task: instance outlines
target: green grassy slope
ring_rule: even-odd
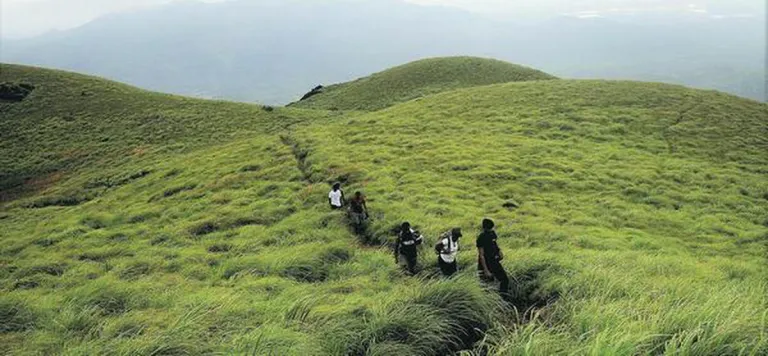
[[[322,93],[290,105],[305,108],[374,111],[423,96],[468,87],[510,82],[556,79],[550,75],[537,70],[497,60],[471,57],[445,57],[420,60],[390,69],[347,83],[332,85],[323,89]]]
[[[279,109],[269,112],[258,106],[217,101],[206,101],[145,91],[125,85],[79,74],[14,65],[2,64],[0,68],[0,82],[22,82],[35,85],[35,89],[27,99],[18,103],[0,103],[0,168],[0,191],[6,191],[26,184],[37,185],[48,180],[50,174],[86,166],[109,167],[156,150],[171,152],[182,152],[239,137],[249,137],[255,132],[275,131],[298,122],[323,116],[321,112],[309,112],[297,109]]]
[[[495,217],[507,256],[505,265],[519,281],[533,278],[538,284],[533,295],[561,295],[554,308],[542,314],[540,322],[498,336],[495,351],[501,354],[550,354],[564,352],[582,354],[760,354],[768,352],[766,325],[768,234],[768,118],[767,105],[722,94],[657,84],[592,81],[551,81],[495,85],[440,94],[327,126],[302,128],[300,138],[315,150],[309,156],[317,172],[346,171],[371,197],[372,205],[379,209],[379,230],[404,219],[416,222],[432,235],[451,225],[477,228],[479,216]],[[465,250],[461,260],[470,269],[476,256]]]
[[[198,354],[202,353],[428,355],[468,348],[496,355],[575,353],[580,354],[763,354],[768,352],[766,302],[768,215],[768,118],[766,105],[717,93],[656,84],[591,81],[549,81],[503,84],[441,93],[372,113],[341,114],[279,108],[270,113],[256,106],[194,100],[149,93],[89,78],[32,68],[3,69],[0,81],[34,80],[41,89],[21,103],[0,103],[1,121],[18,148],[2,147],[16,158],[15,174],[64,168],[64,175],[29,195],[6,202],[0,209],[0,352],[18,354]],[[393,238],[389,229],[406,218],[419,227],[433,244],[437,234],[456,224],[465,228],[458,280],[432,278],[437,266],[428,248],[423,251],[420,279],[403,276],[382,244]],[[515,303],[520,309],[549,299],[556,300],[526,324],[474,278],[474,238],[480,218],[486,216],[497,220],[507,270],[515,280]],[[369,196],[373,219],[368,235],[357,237],[350,233],[341,214],[326,210],[328,182],[345,180],[348,194],[360,188]],[[105,143],[98,134],[134,112],[158,110],[178,124],[166,139],[149,139],[169,127],[162,123],[145,130],[137,123],[106,133]],[[78,107],[42,94],[68,77],[70,87],[88,86],[102,104]],[[56,112],[72,112],[73,126],[46,126]],[[63,152],[74,149],[99,151],[99,155],[69,162]],[[489,328],[486,340],[474,346],[466,345],[473,327]],[[44,153],[31,139],[34,129],[48,128],[39,140],[55,140]]]

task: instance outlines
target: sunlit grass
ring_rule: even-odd
[[[458,352],[481,355],[620,354],[759,355],[767,353],[766,240],[768,236],[768,161],[766,105],[725,95],[662,85],[618,82],[560,81],[496,85],[431,96],[377,112],[344,114],[279,108],[270,113],[251,105],[199,101],[155,94],[73,75],[3,66],[2,80],[33,81],[38,89],[22,103],[1,103],[3,136],[3,180],[10,185],[63,172],[59,178],[19,192],[0,209],[0,352],[14,354],[186,354],[317,355],[321,354],[424,355]],[[492,288],[477,281],[474,239],[483,216],[496,220],[507,271],[513,279],[513,305],[502,303]],[[327,182],[342,181],[348,194],[360,189],[368,196],[372,221],[365,236],[352,235],[343,214],[327,210]],[[413,279],[396,267],[389,245],[394,227],[407,219],[428,237],[420,261],[424,271]],[[464,228],[457,278],[439,279],[431,246],[437,235],[456,225]],[[162,121],[140,124],[130,120],[132,111],[151,117],[160,111],[179,119],[174,132]],[[62,98],[84,90],[103,100],[72,103]],[[63,112],[73,114],[73,126],[52,125]],[[90,154],[65,158],[73,150]],[[124,126],[113,128],[114,121],[127,120]]]

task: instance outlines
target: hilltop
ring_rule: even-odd
[[[0,152],[4,193],[10,191],[0,209],[0,354],[140,354],[417,355],[448,354],[461,350],[493,355],[538,354],[767,354],[766,326],[768,215],[768,105],[720,93],[652,83],[588,80],[545,80],[505,83],[448,90],[370,112],[310,110],[192,99],[150,92],[93,77],[29,67],[1,65],[0,83],[30,84],[34,89],[21,101],[0,101]],[[495,219],[505,257],[504,264],[515,283],[511,306],[475,278],[477,224],[483,216]],[[342,180],[348,194],[360,189],[368,195],[372,218],[368,233],[357,236],[348,229],[343,215],[326,208],[328,183]],[[391,250],[392,228],[407,219],[427,236],[419,278],[406,277],[394,264]],[[430,248],[440,233],[453,226],[463,226],[458,279],[440,280]],[[412,76],[407,87],[431,87]],[[386,102],[370,100],[368,110]]]
[[[444,57],[420,60],[390,69],[347,83],[336,84],[323,88],[309,98],[294,103],[288,106],[316,109],[337,110],[355,110],[374,111],[410,100],[429,95],[461,88],[509,82],[557,79],[549,74],[533,69],[497,60],[472,57]]]

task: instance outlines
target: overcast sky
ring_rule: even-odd
[[[543,17],[570,14],[585,17],[593,17],[605,13],[651,11],[697,12],[715,17],[730,16],[744,16],[765,17],[765,0],[402,0],[427,5],[442,5],[459,7],[471,11],[499,16]],[[30,37],[54,30],[73,28],[86,23],[100,16],[165,4],[174,1],[197,1],[214,2],[227,0],[0,0],[0,37],[9,38],[17,38]]]

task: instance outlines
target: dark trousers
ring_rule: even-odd
[[[405,262],[406,268],[408,272],[412,275],[416,275],[417,255],[415,254],[402,254],[401,252],[400,256],[400,260],[404,262]]]
[[[500,293],[504,296],[508,295],[510,281],[500,261],[494,260],[492,261],[486,261],[487,266],[489,270],[495,279],[500,282]]]
[[[457,272],[457,265],[456,261],[449,263],[442,260],[442,258],[438,257],[438,264],[444,276],[451,276]]]

